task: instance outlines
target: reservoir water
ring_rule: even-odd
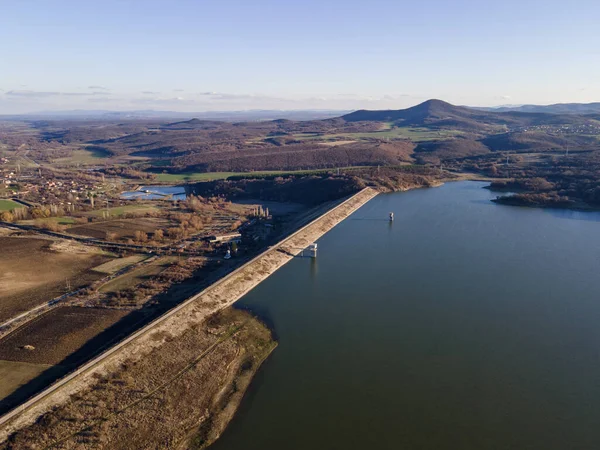
[[[158,200],[162,199],[171,200],[186,200],[186,190],[184,186],[172,186],[156,185],[154,186],[141,186],[137,191],[129,191],[121,193],[121,198],[129,200],[133,199],[150,200]]]
[[[461,182],[434,188],[378,196],[319,240],[318,260],[296,258],[243,298],[237,305],[254,311],[272,324],[280,344],[257,375],[236,417],[212,450],[400,449],[477,449],[600,449],[600,214],[503,206],[489,201],[496,196],[479,183]],[[396,213],[393,224],[386,220],[390,211]]]

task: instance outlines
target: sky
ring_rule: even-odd
[[[101,0],[0,0],[0,115],[56,110],[142,110],[197,111],[267,109],[399,109],[436,97],[458,105],[486,106],[533,103],[538,104],[600,101],[600,2],[596,0],[367,0]]]

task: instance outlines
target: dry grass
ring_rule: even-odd
[[[52,250],[58,248],[54,242],[46,239],[10,237],[0,237],[0,322],[4,321],[66,292],[67,279],[73,289],[87,284],[102,277],[99,273],[92,272],[90,269],[108,260],[109,257],[89,252],[81,253],[70,251],[58,251]]]
[[[0,384],[0,400],[4,398],[20,387],[38,376],[52,366],[48,365],[25,363],[24,362],[6,361],[0,360],[0,380],[3,380]]]
[[[341,145],[350,144],[357,142],[356,140],[341,140],[337,141],[333,141],[323,142],[318,143],[319,145],[332,147],[333,146],[337,146]]]
[[[135,219],[127,219],[113,220],[102,222],[98,222],[72,227],[68,231],[69,233],[82,236],[86,236],[101,239],[106,239],[107,232],[114,233],[117,239],[133,239],[135,231],[141,231],[147,233],[151,233],[160,228],[167,228],[170,224],[169,220],[154,218],[137,218]]]
[[[134,363],[126,362],[108,376],[98,378],[90,388],[71,397],[66,404],[46,414],[34,424],[15,433],[0,449],[20,449],[43,448],[53,444],[55,449],[81,449],[86,448],[120,450],[146,449],[201,448],[218,437],[225,427],[242,397],[254,372],[274,347],[270,332],[259,322],[240,311],[229,309],[192,328],[175,338],[159,334],[154,338],[164,342],[146,357]]]
[[[167,268],[176,258],[177,257],[164,257],[159,259],[114,279],[103,285],[99,290],[101,293],[114,293],[124,289],[131,288],[159,274]]]
[[[133,255],[129,256],[112,260],[93,268],[94,271],[106,274],[112,274],[117,272],[127,267],[140,262],[146,259],[148,259],[148,255]]]
[[[53,365],[63,362],[67,357],[85,345],[88,341],[116,323],[128,313],[127,311],[91,308],[71,307],[59,307],[29,322],[0,341],[0,360],[26,362],[34,364],[46,364]],[[35,347],[31,350],[24,349],[27,345]]]
[[[161,211],[161,210],[157,205],[153,204],[131,204],[133,205],[128,205],[109,208],[108,212],[111,217],[119,217],[125,214],[129,214],[142,216],[148,213],[157,213]],[[85,216],[102,217],[106,210],[103,209],[91,211],[84,213]]]

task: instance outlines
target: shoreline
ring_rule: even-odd
[[[146,326],[80,368],[32,398],[19,407],[0,418],[0,442],[4,441],[16,431],[29,426],[41,416],[68,401],[71,396],[89,387],[98,376],[107,376],[124,364],[141,360],[169,340],[175,339],[188,329],[198,325],[214,313],[230,306],[282,266],[298,255],[301,251],[378,194],[375,189],[365,188],[334,207],[240,267]],[[127,352],[119,351],[126,348]]]
[[[203,450],[209,447],[217,441],[225,431],[237,413],[257,373],[265,362],[277,348],[278,342],[273,339],[271,345],[255,363],[250,371],[240,375],[232,377],[231,382],[226,385],[222,391],[222,395],[227,395],[234,389],[236,390],[230,395],[229,399],[224,408],[217,412],[211,423],[212,426],[205,430],[203,428],[203,424],[197,424],[195,431],[188,433],[178,448],[181,450]]]
[[[218,438],[229,422],[254,374],[276,346],[268,327],[248,313],[230,307],[217,313],[195,328],[187,328],[181,336],[154,349],[147,357],[132,364],[126,363],[104,376],[96,378],[95,383],[82,390],[29,426],[19,430],[0,446],[1,450],[30,448],[31,441],[44,448],[94,448],[116,450],[127,450],[131,448],[165,448],[164,442],[172,443],[166,448],[203,448]]]
[[[562,210],[568,211],[589,212],[600,212],[600,207],[596,207],[589,205],[575,203],[572,205],[563,205],[541,204],[536,204],[524,203],[510,196],[499,196],[495,199],[491,199],[490,201],[496,204],[500,205],[527,208],[543,209]]]
[[[459,178],[445,181],[473,181],[490,182],[489,186],[482,187],[494,193],[509,193],[514,195],[500,195],[495,199],[489,201],[499,205],[541,209],[564,210],[568,211],[589,212],[600,212],[600,206],[596,206],[585,203],[581,201],[569,200],[569,204],[533,203],[526,203],[513,196],[515,195],[531,193],[526,190],[521,188],[499,188],[490,186],[492,183],[502,181],[511,181],[511,178],[494,178],[472,172],[456,173]]]

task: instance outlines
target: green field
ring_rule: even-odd
[[[0,211],[10,211],[16,208],[19,208],[24,206],[11,200],[0,200]]]
[[[87,149],[83,148],[83,149],[74,150],[69,157],[54,159],[53,163],[57,164],[76,165],[80,164],[85,165],[89,165],[98,164],[99,161],[108,157],[106,153],[98,150],[92,149]]]
[[[44,224],[44,223],[48,223],[53,222],[60,225],[71,225],[76,223],[73,217],[64,216],[62,217],[53,217],[37,219],[22,220],[17,223],[24,225],[31,225],[40,226]]]
[[[185,173],[171,174],[166,173],[158,174],[155,181],[163,182],[167,182],[196,181],[210,181],[229,178],[230,176],[240,175],[240,173],[230,172],[189,172]]]
[[[329,168],[325,169],[319,169],[288,171],[264,171],[242,172],[192,172],[176,174],[159,174],[155,181],[172,183],[172,182],[195,181],[211,181],[225,179],[232,177],[253,177],[295,175],[309,174],[319,172],[330,172],[338,169],[333,168]],[[354,166],[352,167],[343,167],[339,169],[341,170],[360,168],[364,166]]]
[[[300,140],[327,140],[346,139],[350,140],[371,139],[409,139],[415,142],[422,142],[449,138],[459,136],[463,134],[460,130],[433,130],[425,128],[401,127],[386,129],[379,131],[356,133],[324,134],[312,133],[293,134],[294,138]]]
[[[94,271],[108,274],[112,274],[124,268],[142,261],[150,257],[147,255],[134,255],[125,257],[112,260],[105,263],[99,266],[93,268]]]
[[[142,204],[140,205],[129,205],[116,207],[108,209],[109,215],[113,217],[119,217],[125,214],[134,214],[139,215],[144,214],[148,212],[153,212],[158,211],[157,207],[153,205],[148,205]],[[101,210],[97,210],[86,213],[86,215],[100,217],[108,210],[103,209]]]

